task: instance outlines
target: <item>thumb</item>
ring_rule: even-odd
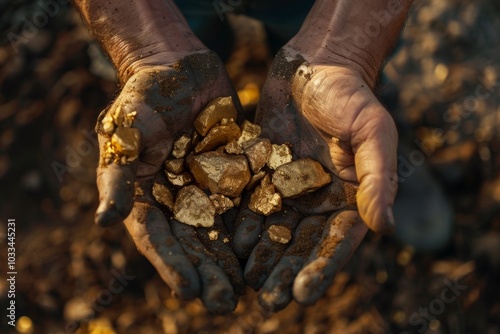
[[[357,194],[357,202],[360,215],[363,220],[373,231],[378,232],[393,233],[395,225],[392,209],[397,189],[397,145],[398,139],[396,127],[392,118],[382,105],[378,101],[368,105],[364,110],[360,112],[353,124],[351,140],[355,161],[356,174],[360,185]]]

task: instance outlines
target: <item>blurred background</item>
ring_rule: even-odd
[[[420,246],[410,246],[398,239],[369,233],[349,264],[337,275],[326,296],[309,308],[293,303],[280,313],[272,315],[259,308],[254,293],[248,289],[233,315],[222,317],[207,314],[199,301],[181,302],[172,296],[153,268],[139,253],[122,226],[106,230],[93,226],[93,214],[97,206],[95,175],[98,153],[93,129],[97,115],[113,98],[118,90],[113,69],[68,1],[0,1],[0,218],[1,222],[0,285],[1,333],[245,333],[452,333],[500,334],[500,3],[495,1],[437,0],[416,1],[398,49],[386,67],[380,90],[385,102],[396,118],[401,135],[400,178],[407,184],[421,184],[424,189],[406,191],[397,219],[406,221],[425,213],[431,222],[446,219],[453,223],[450,238],[436,251],[420,251],[433,236],[423,235]],[[233,14],[228,20],[236,28],[237,42],[226,65],[245,108],[254,110],[271,58],[260,23]],[[9,218],[16,218],[16,328],[7,325],[5,311],[8,304],[6,223]],[[436,191],[439,201],[428,201]]]

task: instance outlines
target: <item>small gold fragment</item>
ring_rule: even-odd
[[[124,116],[123,124],[123,127],[131,127],[134,121],[137,114],[137,112],[135,111],[133,112],[131,112]]]
[[[199,142],[202,138],[200,134],[196,131],[194,131],[192,137],[191,141],[192,143],[192,147],[195,147]]]
[[[108,115],[106,115],[101,122],[103,126],[103,131],[107,134],[111,136],[115,128],[115,125],[112,117]]]
[[[113,120],[115,125],[118,127],[122,127],[124,117],[121,106],[118,106],[114,111],[111,116]]]
[[[242,198],[241,194],[240,196],[233,198],[232,197],[232,201],[235,207],[239,207],[241,203]]]
[[[173,210],[174,204],[174,197],[170,190],[164,185],[158,183],[154,183],[152,190],[152,193],[156,201],[166,207],[171,211]]]
[[[234,123],[229,123],[225,125],[216,125],[210,130],[206,136],[201,142],[197,144],[194,150],[196,154],[202,153],[210,150],[216,147],[221,145],[225,145],[232,141],[237,139],[241,133],[239,127]]]
[[[283,198],[293,198],[318,189],[328,184],[332,181],[330,174],[326,172],[320,163],[310,158],[304,158],[281,165],[277,168],[272,177],[272,182]]]
[[[265,165],[267,163],[272,151],[272,146],[270,141],[266,138],[255,138],[247,141],[242,144],[243,150],[244,148],[244,153],[248,160],[253,173],[258,173]]]
[[[213,204],[215,208],[216,215],[220,215],[227,211],[233,207],[234,207],[234,204],[232,200],[225,196],[220,194],[213,194],[209,196],[209,197]]]
[[[225,243],[229,243],[230,242],[229,238],[225,237],[224,239],[223,237],[223,242]]]
[[[259,137],[261,133],[261,128],[260,126],[245,120],[242,125],[241,128],[241,135],[238,140],[238,144],[242,144],[246,141],[255,138]]]
[[[215,230],[212,230],[208,232],[209,239],[212,241],[213,241],[217,240],[219,236],[219,232]]]
[[[228,197],[235,197],[239,196],[250,179],[251,175],[247,160],[243,155],[230,155],[218,152],[211,151],[190,157],[187,160],[191,173],[203,189],[209,189],[212,194],[221,194]]]
[[[224,118],[229,119],[236,119],[237,115],[237,112],[233,103],[231,95],[227,97],[223,97],[217,98],[209,102],[207,106],[199,115],[196,119],[194,123],[195,128],[202,136],[206,136],[210,129]]]
[[[268,233],[271,240],[282,244],[285,244],[289,243],[292,238],[291,232],[290,231],[287,227],[279,225],[271,225],[268,230]]]
[[[179,174],[183,172],[184,170],[184,159],[172,159],[170,160],[166,160],[164,164],[165,168],[167,171],[175,174]]]
[[[279,145],[276,144],[272,144],[272,150],[271,154],[267,163],[268,165],[271,169],[275,169],[284,164],[292,161],[292,154],[289,146],[285,144]]]
[[[135,191],[135,196],[142,196],[144,195],[144,191],[143,190],[140,186],[136,186]],[[128,182],[130,182],[129,180]]]
[[[185,172],[180,174],[174,174],[167,171],[165,171],[165,175],[166,175],[169,182],[173,185],[178,187],[182,187],[192,182],[193,181],[193,177],[192,176],[189,172]]]
[[[174,142],[174,144],[172,154],[175,158],[184,158],[187,154],[191,148],[191,139],[188,135],[184,134]]]
[[[230,142],[225,146],[225,152],[229,154],[235,154],[233,155],[243,154],[244,152],[244,151],[240,146],[236,140],[234,140]]]
[[[176,197],[174,208],[174,215],[177,220],[183,223],[197,227],[210,227],[214,225],[215,208],[207,195],[197,187],[193,185],[189,185],[180,189]]]
[[[262,180],[260,185],[256,188],[254,192],[251,196],[249,205],[249,209],[259,214],[267,216],[273,213],[281,210],[282,204],[281,196],[275,190],[274,184],[270,183],[270,179],[267,174]]]
[[[136,160],[138,157],[140,142],[140,131],[135,128],[129,128],[117,127],[114,132],[111,139],[111,148],[114,154],[127,156],[126,160],[129,162]]]

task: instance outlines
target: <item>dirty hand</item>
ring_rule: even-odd
[[[294,299],[304,305],[312,304],[322,296],[332,281],[335,274],[349,259],[360,243],[369,227],[378,232],[391,231],[393,227],[392,206],[397,187],[396,166],[397,135],[395,126],[389,114],[378,101],[361,75],[354,70],[343,66],[308,64],[295,50],[285,46],[276,56],[262,94],[255,121],[262,126],[263,135],[278,143],[291,142],[294,158],[310,157],[321,162],[326,169],[330,171],[333,181],[323,189],[296,199],[283,201],[284,207],[282,211],[271,215],[264,220],[251,215],[239,224],[234,240],[246,240],[235,246],[235,252],[241,257],[249,257],[244,274],[247,284],[256,290],[260,289],[259,300],[264,307],[274,311],[280,311]],[[287,244],[271,241],[268,229],[270,225],[283,225],[292,231],[293,239]]]
[[[124,221],[127,229],[139,250],[155,267],[159,274],[179,298],[187,300],[199,297],[210,312],[220,314],[231,312],[235,308],[238,296],[242,291],[244,285],[240,265],[231,248],[223,242],[208,242],[207,230],[199,227],[195,233],[194,228],[171,219],[171,214],[158,204],[151,194],[153,183],[166,184],[163,163],[172,150],[174,140],[184,134],[193,134],[192,124],[199,112],[214,98],[231,95],[236,102],[236,96],[223,65],[214,53],[206,51],[185,56],[178,61],[165,66],[143,67],[126,81],[120,94],[111,106],[101,114],[97,126],[100,148],[100,161],[97,173],[97,181],[100,197],[100,203],[95,216],[96,223],[101,226],[108,226]],[[139,139],[137,155],[132,147],[128,147],[124,156],[113,151],[120,143],[120,139],[131,142],[133,147],[134,136]],[[222,220],[219,216],[215,226],[223,232]],[[223,240],[224,234],[218,239]]]

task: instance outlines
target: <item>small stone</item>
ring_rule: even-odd
[[[188,225],[199,227],[210,227],[214,225],[215,208],[207,195],[197,187],[193,185],[189,185],[180,189],[176,197],[174,208],[174,217],[179,221]]]
[[[285,144],[280,145],[274,144],[272,144],[272,150],[271,154],[267,163],[268,165],[271,169],[275,169],[282,165],[292,161],[292,154],[289,146]]]
[[[209,196],[209,197],[212,202],[213,206],[214,204],[216,214],[219,215],[223,214],[225,212],[234,207],[234,204],[232,200],[225,196],[220,194],[213,194]]]
[[[223,237],[223,242],[225,243],[229,243],[230,242],[229,238],[225,237],[224,239]]]
[[[174,144],[172,154],[175,158],[184,158],[187,154],[191,148],[191,139],[188,135],[184,134],[174,142]]]
[[[270,178],[266,175],[262,180],[260,185],[256,188],[254,192],[251,196],[249,205],[249,209],[259,214],[267,216],[274,212],[280,211],[282,206],[281,196],[275,190],[274,184],[270,183]]]
[[[233,155],[243,154],[244,152],[244,151],[240,146],[236,140],[234,140],[230,142],[225,146],[225,152],[229,154],[235,154]]]
[[[189,172],[185,172],[180,174],[176,174],[165,171],[165,175],[166,175],[169,182],[173,185],[178,187],[182,187],[192,182],[193,181],[193,177],[192,176]]]
[[[276,170],[272,177],[272,182],[283,198],[297,197],[304,194],[318,189],[328,184],[332,181],[330,174],[326,172],[320,163],[310,158],[304,158],[279,166]]]
[[[211,101],[207,106],[199,115],[196,119],[194,123],[195,128],[202,136],[206,136],[207,134],[214,125],[220,122],[223,118],[230,119],[236,119],[237,115],[237,112],[232,100],[232,96],[217,98]]]
[[[164,164],[165,168],[167,171],[175,174],[179,174],[183,172],[184,170],[184,159],[172,159],[170,160],[166,160]]]
[[[210,150],[216,147],[221,145],[225,145],[232,141],[237,139],[241,133],[239,127],[234,123],[229,123],[225,125],[216,125],[210,130],[206,136],[201,142],[197,144],[194,150],[196,154],[202,153]]]
[[[192,147],[194,147],[199,143],[202,138],[200,134],[196,131],[194,131],[192,137],[191,141],[192,145]]]
[[[268,230],[268,233],[271,240],[282,244],[286,244],[289,243],[292,237],[290,230],[287,227],[279,225],[271,225]]]
[[[228,197],[235,197],[239,196],[250,179],[251,175],[247,160],[244,156],[238,155],[228,155],[223,153],[211,151],[198,155],[190,156],[187,160],[190,170],[196,180],[203,189],[209,189],[212,194],[221,194]]]
[[[119,127],[121,127],[123,126],[124,114],[122,111],[122,110],[121,106],[118,106],[111,115],[115,125]]]
[[[251,179],[250,180],[245,188],[246,191],[252,190],[258,183],[258,182],[266,176],[266,172],[261,170],[261,171],[256,174],[252,175]]]
[[[271,154],[272,150],[272,146],[270,141],[266,138],[255,138],[247,141],[242,144],[245,154],[249,162],[251,169],[253,173],[257,173],[264,167],[268,160]]]
[[[111,143],[116,153],[126,156],[128,162],[136,160],[138,157],[140,142],[140,131],[135,128],[129,128],[117,127],[114,132],[111,139]]]
[[[241,130],[241,135],[238,140],[238,144],[242,145],[241,144],[248,140],[259,137],[261,133],[261,127],[246,120],[242,123]]]
[[[235,207],[239,207],[241,203],[242,198],[241,194],[240,196],[233,198],[232,197],[232,201]]]
[[[137,114],[137,112],[135,111],[133,112],[131,112],[124,116],[123,122],[122,125],[124,127],[131,127],[134,121]]]
[[[219,236],[219,232],[215,230],[212,230],[208,232],[209,239],[212,241],[213,241],[217,240]]]
[[[101,122],[103,126],[103,130],[106,134],[110,135],[114,132],[115,126],[113,119],[111,116],[108,115],[103,118],[102,122]]]
[[[152,193],[156,201],[166,207],[171,211],[173,210],[174,206],[174,197],[170,190],[169,191],[168,187],[158,183],[154,183],[152,190]]]
[[[144,195],[144,191],[143,190],[140,186],[136,186],[135,189],[135,196],[142,196]]]

